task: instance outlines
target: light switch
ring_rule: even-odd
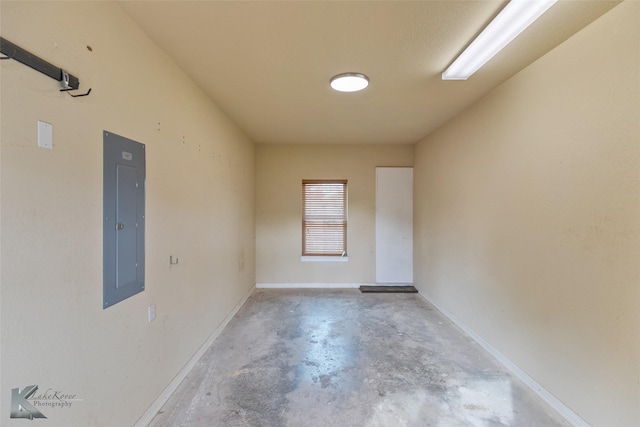
[[[151,322],[155,319],[156,315],[155,314],[155,304],[151,304],[153,305],[148,306],[148,321]]]
[[[53,128],[52,124],[46,123],[47,122],[38,121],[38,128],[37,143],[38,147],[46,148],[48,149],[52,149],[53,137]]]

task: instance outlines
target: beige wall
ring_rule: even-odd
[[[413,166],[413,145],[286,145],[256,145],[256,218],[256,283],[294,283],[298,284],[319,283],[374,283],[375,277],[375,166]],[[302,179],[348,179],[348,262],[304,262],[300,261],[301,249],[301,183]]]
[[[85,399],[65,409],[42,408],[47,426],[131,426],[142,414],[254,284],[255,163],[253,145],[184,73],[112,2],[1,2],[2,36],[78,76],[83,90],[93,87],[90,97],[73,99],[59,92],[57,82],[14,61],[2,61],[1,138],[1,355],[0,409],[2,426],[25,425],[25,420],[9,420],[11,389],[37,383],[43,393],[48,387]],[[147,160],[146,291],[103,311],[102,305],[102,133],[105,129],[146,144]],[[48,150],[36,147],[36,120],[46,121],[54,125],[54,149]],[[147,306],[155,303],[157,320],[147,322]],[[169,256],[179,257],[179,265],[169,267]]]
[[[628,0],[489,94],[484,99],[415,146],[415,275],[418,288],[472,329],[593,426],[640,426],[640,155],[640,3]]]

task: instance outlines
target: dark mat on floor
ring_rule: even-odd
[[[360,286],[360,291],[363,293],[418,293],[417,289],[413,286]]]

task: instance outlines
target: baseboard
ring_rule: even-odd
[[[218,327],[214,331],[200,348],[196,352],[178,374],[174,378],[158,397],[136,423],[134,427],[147,427],[151,422],[158,412],[171,396],[204,354],[210,347],[218,336],[255,290],[255,285],[232,310]]]
[[[588,423],[558,399],[509,359],[501,353],[474,331],[458,319],[450,312],[446,309],[440,306],[430,297],[418,289],[421,297],[456,325],[499,362],[503,366],[519,379],[537,395],[550,406],[555,410],[571,424],[576,427],[591,427]]]
[[[373,284],[359,283],[256,283],[256,288],[261,289],[358,289],[362,285],[371,285]]]

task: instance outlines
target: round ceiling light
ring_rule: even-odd
[[[331,80],[330,84],[333,89],[337,91],[346,92],[354,92],[362,90],[366,88],[369,84],[369,80],[367,76],[363,74],[359,73],[345,73],[334,76]]]

